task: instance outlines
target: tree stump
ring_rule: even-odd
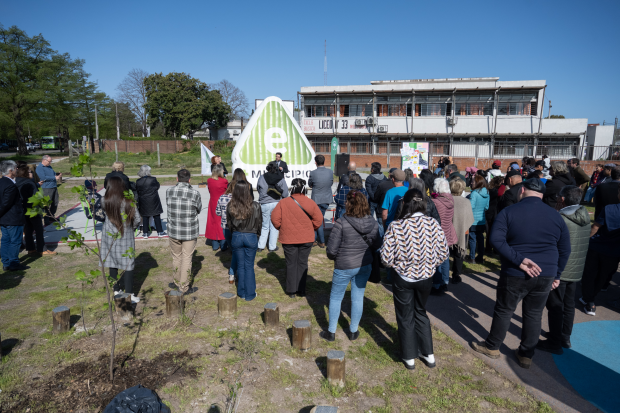
[[[327,354],[327,379],[329,384],[333,386],[337,386],[344,387],[345,383],[345,355],[344,351],[330,350]]]
[[[229,317],[234,316],[237,310],[237,295],[234,293],[227,292],[219,295],[218,298],[218,310],[219,316],[224,317]]]
[[[279,308],[277,303],[269,303],[264,306],[264,322],[265,326],[270,327],[275,327],[279,325]]]
[[[308,350],[311,346],[312,337],[311,324],[308,320],[298,320],[293,323],[293,330],[292,334],[293,338],[293,347],[298,349],[304,351]]]
[[[169,317],[179,317],[183,312],[183,308],[184,304],[182,298],[182,293],[176,290],[172,290],[165,293],[166,311],[166,315]]]
[[[133,318],[133,306],[131,300],[131,294],[124,293],[115,296],[114,300],[116,312],[121,318],[126,320]]]
[[[328,406],[322,405],[324,406],[316,406],[309,412],[312,413],[338,413],[338,407],[334,406]]]
[[[65,306],[60,306],[53,309],[53,333],[61,333],[68,332],[70,328],[70,309]]]

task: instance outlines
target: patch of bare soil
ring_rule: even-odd
[[[115,375],[113,383],[109,379],[109,355],[101,355],[96,362],[89,361],[76,363],[61,370],[44,382],[33,381],[21,391],[13,392],[0,407],[0,412],[48,412],[52,411],[63,412],[101,412],[119,392],[139,384],[153,390],[157,390],[167,384],[198,376],[198,371],[187,363],[196,356],[185,351],[180,353],[165,352],[151,360],[143,360],[121,355],[115,356]]]

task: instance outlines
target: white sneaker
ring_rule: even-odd
[[[427,356],[420,355],[419,358],[427,367],[432,368],[436,367],[436,364],[434,354],[431,354]]]
[[[166,236],[167,236],[166,232],[164,231],[160,233],[158,233],[158,237],[161,238],[165,237]]]
[[[144,233],[142,237],[144,239],[148,239],[149,237],[147,233]]]
[[[135,304],[136,303],[140,302],[140,298],[137,296],[133,294],[131,294],[131,302]]]

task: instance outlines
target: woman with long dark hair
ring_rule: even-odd
[[[106,192],[101,201],[102,207],[106,214],[106,219],[103,225],[102,232],[101,255],[105,260],[104,267],[109,268],[109,275],[117,281],[114,286],[115,294],[120,292],[118,270],[124,271],[124,285],[125,293],[130,294],[132,302],[136,303],[140,301],[137,295],[133,293],[133,275],[135,260],[133,254],[128,254],[127,251],[135,248],[134,230],[138,227],[141,221],[141,217],[132,200],[124,197],[125,186],[123,180],[116,175],[108,178]],[[120,234],[120,238],[116,238],[116,234]]]
[[[238,279],[237,292],[238,297],[250,301],[256,297],[256,282],[254,268],[254,262],[258,245],[258,238],[261,234],[262,216],[260,205],[253,201],[249,184],[245,181],[237,181],[232,192],[232,197],[226,208],[226,220],[228,228],[232,233],[231,248],[236,261],[236,274]]]
[[[432,277],[437,267],[449,258],[448,242],[440,225],[436,220],[425,215],[427,207],[422,194],[418,189],[410,189],[404,194],[403,208],[398,218],[391,223],[386,231],[381,250],[381,259],[385,265],[394,269],[397,275],[393,279],[393,296],[401,348],[401,357],[407,369],[415,369],[414,361],[418,358],[429,367],[436,367],[430,322],[426,312],[425,306],[432,287]]]
[[[224,169],[222,164],[217,164],[212,170],[212,178],[207,179],[207,185],[210,195],[205,236],[206,240],[211,240],[213,252],[221,248],[223,252],[228,248],[222,228],[221,223],[221,217],[216,214],[216,206],[220,196],[224,194],[228,186],[228,181],[224,176]]]

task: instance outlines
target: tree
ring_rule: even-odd
[[[54,95],[71,64],[71,60],[68,54],[60,55],[50,47],[49,42],[45,40],[41,34],[31,37],[15,26],[6,29],[0,24],[0,111],[4,112],[14,127],[15,135],[18,142],[18,154],[27,155],[24,135],[24,123]]]
[[[147,135],[147,116],[145,106],[147,100],[146,89],[144,81],[149,75],[149,73],[141,69],[132,69],[119,85],[117,87],[119,94],[119,100],[128,104],[130,109],[141,124],[141,126],[143,137]]]
[[[243,91],[241,90],[225,79],[217,83],[210,85],[211,89],[219,91],[224,101],[230,106],[233,119],[240,119],[248,116],[248,101]]]
[[[144,81],[146,92],[147,100],[144,106],[147,114],[147,122],[153,128],[161,122],[166,131],[181,134],[187,134],[191,137],[195,131],[200,129],[204,124],[208,127],[222,127],[228,122],[231,111],[230,106],[224,102],[220,93],[215,90],[209,90],[209,86],[185,73],[172,72],[165,76],[161,73],[148,76]]]

